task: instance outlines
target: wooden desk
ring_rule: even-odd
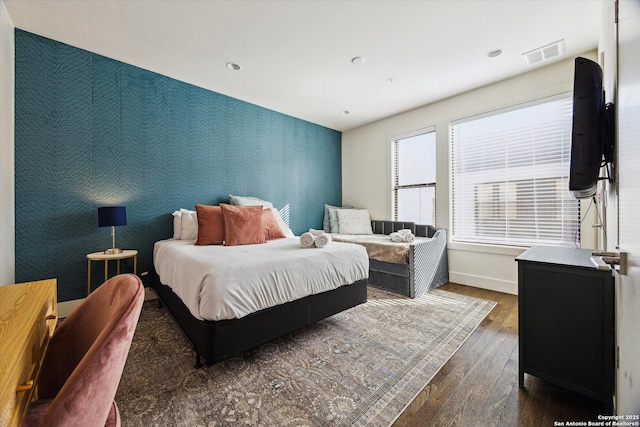
[[[40,281],[4,286],[0,287],[0,426],[21,426],[28,404],[34,396],[39,372],[50,339],[53,334],[57,320],[56,278]]]

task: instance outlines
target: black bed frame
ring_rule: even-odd
[[[264,343],[367,301],[367,279],[329,291],[309,296],[280,305],[255,312],[239,319],[213,321],[201,320],[194,317],[186,306],[170,287],[161,283],[158,276],[154,273],[152,285],[159,297],[193,345],[196,355],[196,368],[202,367],[202,361],[209,364],[237,355]]]

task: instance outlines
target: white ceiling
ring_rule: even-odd
[[[528,71],[521,54],[563,38],[567,52],[559,60],[573,57],[597,47],[599,23],[602,6],[599,0],[450,0],[407,1],[279,1],[65,0],[3,0],[16,27],[311,122],[343,131]],[[241,71],[231,71],[224,65],[230,61],[240,64]],[[488,59],[487,52],[502,48],[503,55]],[[358,55],[365,58],[363,65],[353,65],[350,60]]]

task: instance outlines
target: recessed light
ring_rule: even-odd
[[[500,49],[496,49],[491,51],[486,55],[490,58],[494,58],[502,54],[502,50]]]
[[[350,113],[350,111],[346,110],[342,110],[340,113],[343,115],[349,115]]]
[[[364,63],[365,59],[362,57],[357,56],[357,57],[352,58],[351,62],[352,62],[353,65],[360,65]]]
[[[227,62],[226,65],[227,68],[234,71],[237,71],[241,69],[240,65],[237,64],[232,62]]]
[[[393,77],[389,77],[388,79],[387,77],[387,81],[388,83],[392,83],[394,82],[394,78]]]

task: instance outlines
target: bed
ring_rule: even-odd
[[[367,301],[367,281],[369,270],[369,261],[365,248],[344,243],[333,243],[322,249],[302,249],[298,238],[283,238],[256,245],[224,246],[218,245],[196,246],[193,241],[168,239],[154,244],[154,259],[155,275],[152,286],[191,342],[196,353],[196,367],[200,367],[202,362],[211,363],[233,356],[322,319]]]
[[[377,287],[414,298],[422,295],[448,281],[448,264],[446,242],[446,229],[437,229],[429,225],[421,225],[411,222],[389,221],[381,221],[373,220],[371,224],[373,235],[336,235],[332,237],[336,241],[353,243],[366,247],[370,260],[369,285]],[[411,244],[392,244],[387,235],[402,229],[410,229],[417,239]]]

